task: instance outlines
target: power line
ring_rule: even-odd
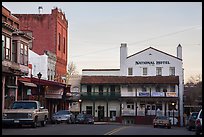
[[[151,40],[160,38],[169,36],[173,35],[187,31],[192,30],[200,26],[201,25],[198,25],[196,26],[182,30],[170,33],[165,34],[151,38],[150,38],[146,40],[142,40],[137,42],[127,44],[130,45],[131,45],[143,42]]]
[[[129,46],[134,45],[140,43],[141,43],[155,39],[156,39],[169,36],[178,34],[179,33],[180,33],[191,30],[195,29],[201,26],[199,25],[192,27],[178,31],[170,33],[165,34],[158,36],[146,39],[147,40],[143,40],[131,43],[128,43],[128,45],[131,45]],[[78,57],[85,56],[92,54],[94,54],[107,51],[112,50],[118,48],[118,46],[114,47],[101,50],[98,50],[84,54],[73,56],[72,58]]]

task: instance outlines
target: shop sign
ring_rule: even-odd
[[[164,92],[151,92],[151,96],[156,97],[164,97]]]
[[[142,97],[150,96],[150,93],[148,92],[139,92],[139,96]]]
[[[176,92],[166,92],[166,97],[176,97]]]

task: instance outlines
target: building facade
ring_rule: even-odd
[[[17,100],[17,93],[18,89],[17,82],[17,77],[27,75],[29,70],[28,65],[28,53],[29,45],[32,41],[32,37],[31,37],[24,32],[19,30],[19,26],[20,22],[18,18],[12,15],[10,11],[2,5],[2,111],[6,108],[8,108],[13,101]]]
[[[165,115],[169,117],[178,121],[177,125],[183,126],[183,87],[184,82],[183,75],[182,50],[181,44],[177,48],[177,56],[173,56],[169,54],[151,47],[150,47],[132,55],[128,56],[127,49],[127,43],[122,43],[120,49],[120,69],[110,70],[101,70],[103,69],[95,70],[91,69],[87,70],[83,70],[81,83],[82,91],[82,109],[87,112],[93,114],[97,118],[101,120],[114,120],[119,121],[126,124],[130,123],[143,124],[151,124],[153,119],[157,115]]]
[[[71,75],[69,78],[68,84],[71,85],[70,90],[70,97],[68,99],[70,100],[69,109],[72,112],[76,114],[80,113],[80,100],[79,102],[80,96],[80,89],[81,75]]]
[[[67,42],[68,32],[68,22],[66,19],[65,15],[60,9],[57,8],[53,9],[51,14],[40,14],[42,13],[36,14],[13,14],[19,18],[21,24],[20,29],[31,33],[35,40],[33,43],[32,51],[40,55],[42,55],[46,52],[50,52],[56,55],[56,61],[55,70],[51,73],[55,72],[55,76],[54,80],[60,82],[64,82],[62,78],[62,76],[66,75],[67,69],[67,56],[68,58],[67,52],[68,46]]]

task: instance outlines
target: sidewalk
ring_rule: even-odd
[[[113,125],[111,124],[118,125],[123,123],[115,122],[94,122],[95,125]]]

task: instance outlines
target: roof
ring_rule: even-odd
[[[82,84],[179,84],[179,76],[130,76],[132,77],[128,76],[82,76],[81,83]]]
[[[165,52],[159,50],[152,47],[148,47],[150,48],[147,48],[134,54],[127,57],[128,58],[129,58],[143,52],[147,50],[152,49],[167,55],[180,60],[183,60],[177,57],[172,55],[171,55]],[[181,46],[180,43],[179,45]]]
[[[82,71],[119,71],[121,69],[82,69]]]

